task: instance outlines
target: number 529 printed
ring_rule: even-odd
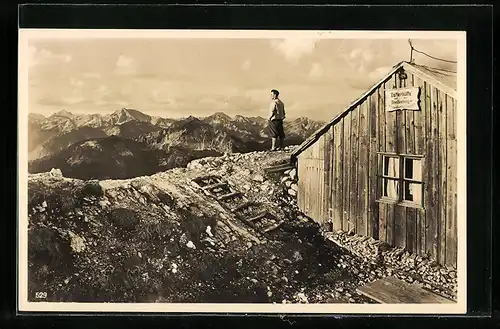
[[[46,299],[47,297],[47,292],[35,292],[35,298],[38,299]]]

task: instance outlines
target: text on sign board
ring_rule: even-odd
[[[419,98],[418,100],[419,88],[417,87],[410,88],[401,88],[397,89],[385,90],[386,107],[386,111],[403,110],[419,110]]]

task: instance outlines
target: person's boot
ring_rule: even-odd
[[[276,138],[272,138],[272,142],[271,151],[277,150],[276,149]]]
[[[280,138],[279,142],[279,146],[280,150],[284,150],[284,139],[282,138]]]

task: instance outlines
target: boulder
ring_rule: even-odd
[[[293,259],[297,262],[301,261],[302,259],[303,261],[303,258],[300,253],[299,251],[295,251],[293,255]]]
[[[262,175],[258,174],[254,176],[253,176],[252,180],[258,182],[264,182],[265,180],[265,179]]]
[[[196,249],[196,247],[192,241],[187,241],[189,242],[185,245],[189,248],[192,249]]]
[[[63,177],[62,171],[61,170],[56,168],[52,168],[50,171],[50,175],[54,177]]]
[[[70,231],[68,233],[70,237],[71,240],[70,245],[73,251],[77,253],[79,253],[85,250],[86,247],[84,239],[78,235]]]
[[[303,293],[302,292],[297,294],[297,298],[300,303],[309,303],[308,300],[307,296]]]

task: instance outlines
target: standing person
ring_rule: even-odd
[[[271,92],[271,100],[269,118],[269,127],[270,135],[272,139],[271,151],[277,150],[276,141],[278,140],[280,149],[284,149],[284,140],[285,136],[283,124],[283,120],[285,119],[285,111],[284,104],[279,98],[279,91],[274,89]]]

